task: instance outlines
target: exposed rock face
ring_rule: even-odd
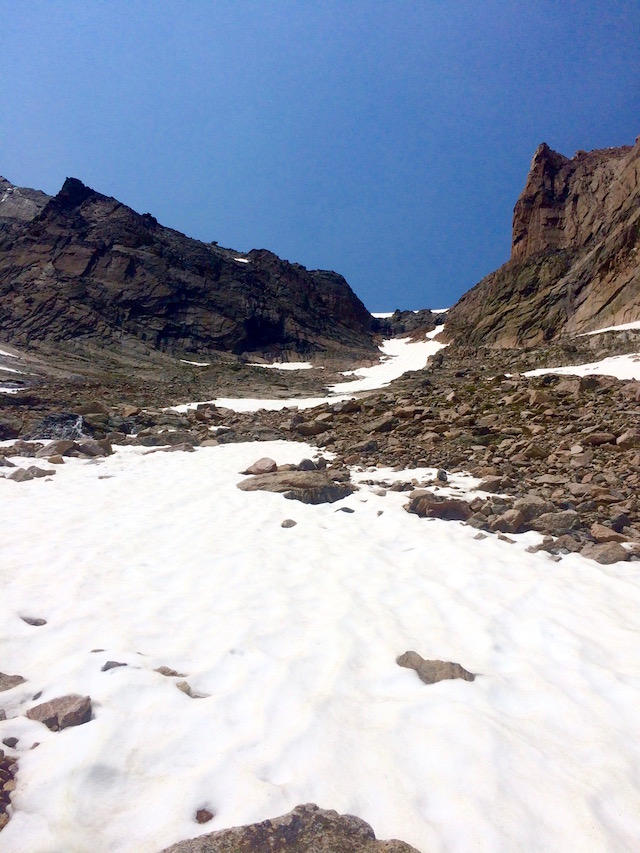
[[[542,144],[535,153],[525,188],[515,206],[511,258],[503,267],[488,276],[461,298],[448,315],[448,334],[470,342],[504,346],[538,343],[562,335],[579,333],[640,319],[640,137],[634,146],[582,152],[569,159]]]
[[[13,220],[23,222],[29,221],[39,214],[52,197],[38,190],[14,186],[4,178],[0,176],[0,218],[6,222]]]
[[[2,203],[13,215],[0,221],[0,324],[7,339],[16,344],[69,341],[142,352],[154,349],[176,354],[193,353],[327,354],[376,353],[371,334],[372,318],[341,275],[326,271],[309,271],[301,265],[287,263],[266,250],[254,250],[243,256],[213,244],[206,244],[164,227],[148,214],[142,215],[70,178],[59,193],[32,218],[28,216],[43,200],[26,197],[15,207],[17,188],[4,189],[10,200]]]
[[[341,815],[331,810],[324,810],[313,804],[298,806],[283,816],[246,826],[223,830],[178,843],[165,849],[162,853],[259,853],[341,853],[419,853],[416,849],[401,841],[377,841],[371,827],[361,819],[351,815]]]

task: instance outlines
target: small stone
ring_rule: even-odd
[[[282,521],[281,526],[283,528],[291,528],[297,525],[296,521],[292,519],[286,519]]]
[[[154,671],[166,677],[175,677],[184,678],[185,674],[180,673],[175,670],[163,665],[155,669]]]
[[[16,737],[8,737],[3,739],[3,744],[9,748],[14,749],[17,745],[20,740]]]
[[[202,808],[197,810],[195,817],[197,823],[202,824],[206,823],[210,821],[214,818],[215,814],[208,809]]]
[[[21,616],[21,619],[26,623],[32,626],[39,627],[47,624],[46,620],[41,618],[32,617],[26,616]]]
[[[119,662],[111,660],[109,660],[102,666],[101,671],[104,672],[114,668],[123,667],[127,666],[127,664],[123,662]]]
[[[436,476],[437,480],[444,483],[448,482],[448,476],[446,470],[443,469],[439,469]]]
[[[398,666],[414,669],[425,684],[432,684],[442,680],[455,679],[462,679],[468,681],[475,681],[475,675],[464,669],[459,663],[447,662],[436,660],[426,660],[414,651],[407,651],[396,659]]]
[[[181,682],[176,682],[175,686],[182,692],[188,696],[193,699],[207,698],[207,694],[202,694],[194,692],[191,687],[187,681],[179,681]]]

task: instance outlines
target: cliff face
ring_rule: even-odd
[[[114,199],[91,190],[76,179],[68,179],[56,197],[27,199],[32,206],[0,219],[0,327],[4,338],[20,346],[40,342],[95,342],[111,348],[154,349],[176,354],[225,352],[276,355],[345,355],[349,352],[376,352],[370,333],[372,318],[341,276],[333,272],[312,271],[280,259],[266,250],[254,250],[246,255],[192,239],[160,225],[150,214],[140,215]],[[16,188],[7,195],[16,198]]]
[[[503,267],[488,276],[460,299],[449,315],[449,335],[464,336],[472,342],[508,346],[538,342],[565,334],[573,334],[640,319],[640,137],[634,146],[577,153],[571,160],[542,144],[535,153],[525,187],[514,209],[511,258]]]

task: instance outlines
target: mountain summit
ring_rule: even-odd
[[[503,346],[526,345],[640,319],[640,136],[634,146],[577,152],[571,160],[542,143],[535,152],[525,187],[514,208],[511,259],[464,295],[449,313],[449,335],[478,344]]]

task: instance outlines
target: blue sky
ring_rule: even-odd
[[[524,183],[533,152],[542,140],[569,156],[578,150],[632,144],[640,131],[640,4],[634,0],[521,0],[397,0],[178,2],[97,2],[0,2],[0,173],[14,183],[56,192],[69,175],[188,235],[237,249],[268,248],[289,260],[342,273],[370,310],[447,306],[509,256],[512,207]]]

